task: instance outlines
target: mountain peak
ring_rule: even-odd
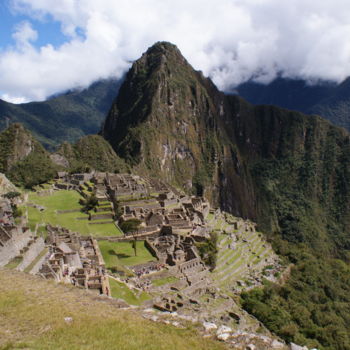
[[[159,41],[147,49],[146,54],[159,53],[167,54],[172,53],[176,53],[182,55],[180,51],[177,47],[177,46],[169,42],[165,41]]]

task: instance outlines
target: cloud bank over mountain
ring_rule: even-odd
[[[44,99],[50,95],[66,89],[86,86],[100,78],[121,77],[135,59],[156,41],[165,40],[176,44],[192,65],[212,78],[221,89],[226,90],[248,79],[269,83],[278,73],[285,77],[298,77],[313,81],[320,79],[341,81],[350,74],[350,2],[346,0],[291,0],[287,2],[278,0],[158,0],[64,0],[11,0],[12,11],[28,17],[14,28],[13,39],[16,44],[0,49],[0,91],[3,99],[16,102]],[[66,37],[65,43],[57,47],[51,45],[37,46],[36,41],[40,34],[31,22],[32,18],[41,21],[55,20],[61,24],[61,31]]]

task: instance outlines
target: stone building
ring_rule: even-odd
[[[108,278],[105,272],[105,267],[103,259],[96,240],[90,237],[83,237],[78,234],[62,228],[49,226],[47,227],[49,235],[47,242],[49,245],[50,253],[40,269],[39,274],[43,277],[74,284],[79,287],[95,291],[100,294],[110,295],[110,290]]]

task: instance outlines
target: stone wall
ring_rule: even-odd
[[[113,214],[111,213],[107,213],[109,214],[92,214],[91,216],[91,220],[98,220],[109,219],[113,219]]]
[[[30,274],[33,274],[34,275],[38,273],[42,266],[45,261],[50,254],[50,252],[47,252],[47,254],[44,254],[34,266],[32,270],[31,269]]]
[[[13,232],[12,238],[8,241],[7,241],[3,247],[0,247],[0,266],[3,266],[10,262],[12,259],[19,255],[20,255],[20,251],[27,245],[31,238],[31,234],[30,230],[27,230],[27,231],[23,233],[20,229],[18,229]]]

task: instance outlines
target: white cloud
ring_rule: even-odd
[[[259,81],[268,82],[282,72],[283,76],[304,78],[309,80],[324,79],[340,81],[350,74],[350,2],[346,0],[288,0],[122,0],[13,0],[13,6],[16,10],[38,19],[50,16],[61,23],[62,32],[68,37],[68,41],[57,49],[50,45],[35,49],[32,43],[38,35],[28,22],[22,23],[13,34],[18,46],[0,52],[0,91],[4,91],[3,98],[20,97],[29,100],[43,99],[47,96],[62,90],[78,86],[85,86],[97,79],[112,76],[121,76],[128,68],[131,60],[135,60],[153,43],[160,40],[171,41],[177,45],[191,64],[213,78],[214,82],[222,89],[227,89],[234,85],[253,77]],[[84,36],[78,35],[83,30]]]
[[[33,29],[31,24],[27,21],[23,21],[16,25],[15,30],[12,36],[16,43],[18,49],[21,50],[25,48],[30,48],[28,47],[32,44],[29,43],[32,42],[36,41],[38,37],[38,32]]]

